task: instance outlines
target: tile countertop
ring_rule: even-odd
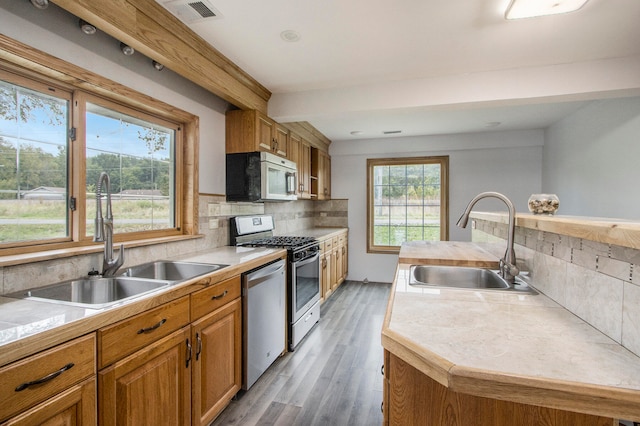
[[[382,346],[427,375],[454,391],[480,396],[624,419],[640,419],[640,358],[629,351],[542,294],[530,295],[507,292],[438,288],[426,289],[408,285],[410,264],[399,264],[382,332]]]
[[[0,366],[111,324],[203,288],[198,282],[202,276],[167,288],[102,309],[95,309],[21,299],[16,299],[0,296]],[[173,259],[179,260],[230,265],[211,274],[218,282],[239,274],[286,255],[286,251],[282,249],[256,248],[226,246]]]

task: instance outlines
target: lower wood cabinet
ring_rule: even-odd
[[[100,425],[132,425],[189,425],[191,421],[191,377],[192,345],[190,339],[190,327],[186,326],[130,355],[99,372]]]
[[[384,401],[383,405],[384,421],[385,425],[456,426],[509,426],[513,425],[522,426],[611,426],[617,424],[613,419],[538,406],[480,397],[454,392],[427,376],[396,356],[385,350],[384,381]]]
[[[62,392],[40,404],[16,416],[1,425],[6,426],[29,426],[33,425],[50,426],[57,426],[62,425],[67,426],[96,425],[96,380],[93,376],[92,378],[76,385]]]
[[[94,333],[75,339],[0,368],[0,422],[7,421],[1,424],[95,424],[96,411],[95,388],[96,361],[95,350],[96,341]]]
[[[348,267],[348,254],[347,238],[348,234],[346,231],[336,236],[330,237],[320,241],[320,271],[321,293],[321,301],[326,300],[346,278]]]
[[[194,357],[192,367],[192,424],[197,425],[208,425],[229,403],[235,394],[240,390],[242,383],[242,308],[240,296],[240,277],[238,276],[196,293],[192,294],[192,313],[197,305],[199,312],[204,312],[203,308],[205,303],[215,307],[224,302],[222,306],[194,321],[191,328],[191,336],[194,343]]]

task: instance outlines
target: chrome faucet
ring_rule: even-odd
[[[109,176],[106,172],[102,172],[98,179],[96,191],[96,209],[95,228],[93,242],[105,242],[104,251],[103,266],[101,274],[104,277],[110,277],[114,275],[124,262],[124,245],[121,243],[117,259],[113,259],[113,219],[111,201],[111,195],[110,180]],[[105,185],[107,206],[106,207],[106,219],[102,213],[102,195],[103,185]]]
[[[515,208],[513,204],[507,197],[500,193],[496,192],[483,192],[474,197],[467,206],[464,212],[458,221],[457,226],[464,228],[467,226],[469,215],[473,207],[480,199],[489,197],[501,199],[507,206],[509,214],[507,248],[504,257],[500,261],[500,274],[507,282],[514,283],[515,277],[519,274],[519,270],[516,265],[516,258],[514,248],[515,218]]]

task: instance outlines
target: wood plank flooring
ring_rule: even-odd
[[[380,334],[390,288],[390,284],[345,281],[321,308],[321,320],[295,351],[280,357],[249,390],[231,403],[212,424],[213,426],[232,425],[299,425],[303,426],[318,425],[382,425],[382,377],[380,372],[383,361],[383,351],[380,341]]]

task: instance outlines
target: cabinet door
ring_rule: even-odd
[[[3,426],[26,426],[30,425],[53,426],[63,425],[67,426],[96,425],[96,381],[95,376],[66,390],[38,405],[4,423]]]
[[[298,165],[299,194],[299,198],[306,199],[311,199],[311,148],[310,143],[302,139],[300,143],[299,153],[297,161]]]
[[[344,265],[343,261],[342,254],[344,247],[342,243],[338,243],[338,245],[336,251],[336,284],[338,285],[342,283],[344,279],[343,265]]]
[[[187,326],[153,343],[99,372],[99,412],[100,424],[112,426],[165,425],[170,426],[190,424],[191,402],[191,352],[190,327]]]
[[[195,346],[192,373],[193,392],[192,407],[193,425],[205,425],[210,423],[228,404],[233,396],[240,390],[242,383],[242,348],[241,299],[238,298],[192,324],[192,339]]]
[[[298,169],[298,174],[300,171],[299,159],[300,153],[300,146],[302,141],[300,137],[296,133],[290,132],[289,137],[287,149],[287,159],[296,162]]]
[[[269,152],[273,152],[274,140],[274,132],[275,122],[267,117],[257,113],[256,120],[257,120],[256,127],[256,134],[257,150]]]
[[[321,280],[322,290],[325,300],[327,299],[332,292],[331,279],[330,275],[331,265],[331,249],[323,253],[321,257]]]
[[[331,287],[332,291],[336,289],[338,285],[337,267],[338,261],[338,255],[337,257],[338,249],[336,245],[332,250],[330,256],[331,258],[329,266],[329,271]]]
[[[273,135],[273,143],[272,150],[273,148],[273,153],[282,157],[287,158],[289,137],[289,132],[286,128],[275,123]]]

